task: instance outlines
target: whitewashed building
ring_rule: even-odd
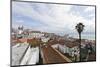
[[[40,38],[44,36],[44,34],[39,31],[33,31],[29,33],[29,37],[36,38]]]
[[[48,38],[45,37],[41,37],[41,41],[44,42],[49,42],[47,41],[51,38],[48,37]]]
[[[61,52],[63,53],[67,53],[71,56],[73,57],[75,55],[79,55],[79,49],[77,43],[76,45],[72,44],[65,44],[67,45],[63,44],[64,45],[60,44],[56,44],[52,45],[52,47],[57,49]]]

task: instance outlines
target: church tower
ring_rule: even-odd
[[[18,29],[18,34],[22,34],[23,32],[23,26],[19,26]]]

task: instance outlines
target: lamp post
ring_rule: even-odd
[[[84,27],[83,23],[79,22],[81,23],[78,23],[75,27],[75,28],[77,31],[79,35],[79,44],[80,56],[80,61],[82,61],[81,50],[81,33],[84,29]]]

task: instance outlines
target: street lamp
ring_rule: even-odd
[[[80,61],[82,61],[81,50],[81,33],[84,29],[84,27],[83,23],[79,22],[81,23],[78,23],[75,27],[75,28],[77,31],[79,35],[79,42],[80,44],[79,43],[80,55]]]

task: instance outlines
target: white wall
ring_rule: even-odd
[[[68,46],[57,44],[55,44],[51,46],[54,48],[57,48],[60,52],[64,53],[68,53],[70,56],[73,56],[75,52],[72,51],[75,50],[77,51],[76,53],[78,54],[78,49],[77,50],[78,46],[76,46],[72,48],[66,47]]]
[[[52,45],[52,47],[57,49],[59,45],[60,44],[56,44]]]
[[[47,41],[51,38],[47,38],[43,37],[40,39],[44,42],[49,42]]]
[[[28,64],[35,64],[39,62],[39,48],[37,47],[35,48],[31,48],[31,56],[29,60]]]
[[[31,49],[30,46],[27,50],[27,51],[20,64],[21,65],[26,65],[29,59],[31,53]]]
[[[21,61],[20,65],[26,65],[29,64],[27,65],[31,64],[35,64],[39,62],[39,48],[38,47],[34,48],[31,48],[29,47],[23,59],[22,58],[22,63]]]
[[[59,52],[60,50],[63,54],[65,49],[64,45],[59,45],[58,50],[59,48]]]
[[[55,44],[51,46],[54,48],[56,48],[63,53],[70,53],[71,51],[70,52],[71,49],[70,48],[65,46],[66,45]]]

